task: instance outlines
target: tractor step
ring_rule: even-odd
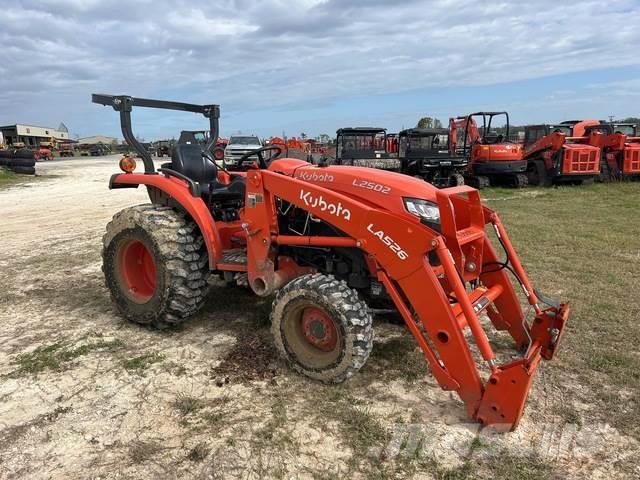
[[[217,269],[224,271],[238,271],[243,272],[247,271],[247,257],[245,249],[231,249],[223,251],[222,256],[222,262],[217,264]]]

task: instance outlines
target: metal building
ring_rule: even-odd
[[[65,127],[61,124],[62,129],[57,129],[48,127],[44,127],[20,124],[13,124],[15,125],[0,126],[0,133],[4,139],[4,143],[8,146],[20,143],[24,143],[25,147],[38,147],[41,142],[51,142],[49,141],[65,142],[69,142],[69,134]]]

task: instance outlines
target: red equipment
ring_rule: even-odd
[[[312,378],[328,382],[344,381],[360,369],[370,354],[373,336],[371,315],[363,299],[377,297],[395,307],[414,336],[441,387],[459,393],[470,417],[499,430],[514,430],[522,414],[531,383],[541,359],[553,358],[570,312],[569,306],[548,300],[534,290],[497,214],[482,205],[478,191],[466,186],[438,190],[422,180],[392,172],[349,166],[316,167],[298,159],[278,159],[266,166],[261,152],[280,148],[272,145],[247,155],[258,155],[261,168],[237,174],[218,170],[205,151],[194,145],[177,145],[170,165],[154,175],[153,162],[131,133],[129,112],[134,105],[203,113],[211,121],[211,138],[217,137],[219,106],[203,106],[94,94],[93,101],[119,110],[125,137],[142,156],[147,174],[114,174],[110,188],[146,186],[153,204],[129,208],[115,215],[104,238],[104,273],[114,301],[125,317],[140,323],[162,325],[178,323],[198,311],[207,292],[206,276],[212,271],[230,281],[242,276],[256,295],[265,296],[277,291],[271,316],[275,344],[294,369]],[[496,330],[508,332],[521,355],[499,364],[478,316],[485,312]],[[536,315],[531,322],[526,319],[508,275],[512,272]],[[507,258],[501,262],[484,229],[490,224]],[[483,362],[477,365],[472,352],[476,347]]]
[[[586,133],[592,137],[594,132],[599,132],[602,136],[599,145],[601,152],[600,181],[607,181],[621,179],[631,179],[640,177],[640,134],[637,124],[629,123],[602,123],[598,125],[586,126]]]
[[[451,142],[452,156],[459,155],[468,157],[468,172],[465,178],[466,183],[477,188],[483,188],[492,184],[504,184],[517,187],[523,187],[527,185],[526,164],[522,157],[523,149],[521,145],[509,141],[509,117],[507,112],[476,112],[463,117],[450,118],[449,123]],[[491,128],[496,117],[505,117],[505,134],[499,134]],[[481,117],[483,121],[482,130],[478,128],[475,117]]]
[[[46,148],[39,148],[34,154],[34,158],[38,161],[42,161],[53,160],[53,155],[50,149]]]
[[[599,120],[587,120],[585,121],[571,121],[563,122],[557,125],[534,125],[525,127],[524,150],[524,157],[527,163],[527,174],[530,184],[535,185],[548,186],[554,183],[561,183],[566,182],[581,183],[594,180],[600,173],[600,147],[602,140],[602,134],[596,131],[587,132],[587,127],[600,124]]]
[[[387,133],[386,140],[386,151],[391,155],[399,153],[399,133]]]

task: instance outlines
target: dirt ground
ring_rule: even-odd
[[[109,176],[117,170],[117,156],[38,163],[41,178],[0,189],[0,479],[44,478],[480,478],[637,478],[640,449],[636,436],[584,413],[591,410],[589,388],[560,360],[542,365],[519,428],[511,434],[493,435],[467,422],[460,399],[438,387],[404,328],[382,321],[376,322],[376,344],[371,359],[357,376],[341,386],[322,386],[293,373],[275,356],[268,333],[269,301],[259,301],[245,290],[215,287],[203,311],[177,330],[155,331],[125,322],[113,309],[101,273],[101,238],[106,224],[119,209],[148,201],[144,189],[107,190]],[[582,394],[567,396],[567,387]]]

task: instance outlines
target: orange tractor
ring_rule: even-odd
[[[525,127],[524,148],[524,157],[526,161],[528,181],[532,185],[547,186],[560,183],[568,183],[579,184],[592,181],[600,175],[601,144],[603,135],[595,130],[586,131],[588,127],[601,124],[598,120],[587,120],[585,121],[568,121],[555,125],[533,125]]]
[[[151,203],[127,208],[114,215],[104,236],[103,267],[107,286],[120,313],[133,322],[160,327],[178,324],[198,312],[209,292],[208,275],[247,285],[259,297],[275,294],[271,314],[271,329],[276,347],[296,372],[323,382],[342,382],[355,374],[366,363],[373,346],[373,322],[368,303],[374,298],[387,303],[400,313],[441,387],[458,393],[470,418],[499,430],[513,430],[521,417],[535,372],[542,361],[555,355],[569,315],[569,307],[536,293],[496,212],[482,206],[478,191],[467,186],[439,189],[423,181],[398,173],[351,166],[314,166],[299,159],[277,158],[281,148],[274,144],[246,154],[249,167],[245,172],[229,172],[217,167],[206,146],[180,143],[173,148],[171,162],[157,171],[148,153],[137,141],[131,129],[130,112],[135,107],[163,108],[203,114],[210,122],[210,146],[218,139],[219,107],[142,99],[125,96],[93,95],[93,101],[119,111],[124,138],[142,157],[145,172],[137,174],[131,157],[125,157],[109,182],[112,189],[147,187]],[[489,341],[487,330],[511,338],[516,353],[500,361]],[[534,318],[525,316],[511,279],[523,290]],[[490,225],[506,258],[502,260],[488,236],[485,226]],[[262,154],[273,151],[269,165]]]
[[[527,186],[526,162],[523,158],[523,145],[509,141],[509,116],[507,112],[476,112],[463,117],[450,118],[449,122],[451,157],[462,156],[468,158],[468,168],[465,183],[480,189],[492,185],[506,185],[520,188]],[[495,120],[504,117],[504,123],[504,133],[498,133]],[[478,128],[476,118],[482,118],[482,129]]]

